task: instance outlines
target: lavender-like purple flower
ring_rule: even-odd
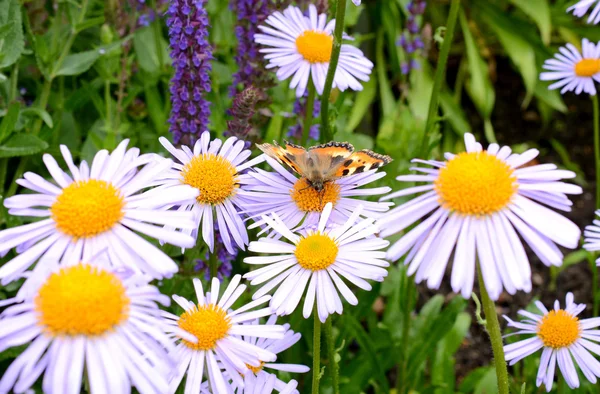
[[[167,22],[171,51],[171,56],[175,73],[172,79],[170,88],[172,108],[169,120],[170,128],[175,143],[190,145],[194,143],[203,131],[207,129],[210,112],[209,102],[205,98],[205,94],[211,90],[210,71],[211,71],[212,49],[208,41],[208,32],[209,22],[205,6],[208,0],[171,0],[167,13]]]
[[[413,69],[417,69],[419,65],[416,59],[416,57],[425,47],[421,34],[421,28],[416,18],[424,13],[426,6],[426,0],[413,0],[407,4],[407,9],[409,14],[406,21],[405,28],[403,32],[398,40],[397,45],[402,47],[408,58],[401,65],[401,72],[406,75]]]
[[[232,272],[232,262],[236,260],[238,252],[236,248],[235,254],[230,254],[223,246],[223,242],[217,229],[215,227],[215,252],[218,264],[217,275],[218,279],[221,280],[225,277],[229,277]],[[210,274],[209,257],[210,259],[209,252],[207,249],[204,260],[200,259],[196,260],[196,264],[194,268],[195,272],[204,272],[204,276],[207,281],[211,280]]]
[[[299,122],[289,128],[287,135],[292,138],[296,139],[298,141],[302,140],[303,128],[303,120],[305,116],[306,110],[306,104],[308,93],[305,93],[304,97],[298,99],[294,102],[293,113]],[[320,129],[318,123],[310,127],[309,134],[309,138],[315,141],[319,140],[320,133]],[[314,103],[313,112],[313,118],[319,117],[320,113],[320,101],[316,100]]]
[[[236,62],[239,66],[239,71],[233,75],[233,83],[230,89],[230,97],[235,96],[241,84],[241,91],[251,85],[261,89],[269,88],[272,84],[272,75],[266,71],[266,63],[262,55],[260,57],[258,45],[254,42],[254,36],[258,31],[258,26],[262,24],[272,11],[272,0],[231,0],[231,9],[237,14],[237,25],[235,29],[235,34],[238,41],[238,46],[235,58]]]

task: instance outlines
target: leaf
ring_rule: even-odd
[[[48,144],[33,134],[20,133],[13,136],[4,144],[0,146],[0,158],[3,158],[32,155],[43,151],[48,148]]]
[[[150,27],[146,27],[137,30],[134,35],[133,40],[133,45],[140,67],[145,71],[152,74],[160,72],[160,66],[154,30]],[[167,45],[163,38],[159,37],[161,49],[163,52],[163,59],[168,60],[169,58],[167,50]]]
[[[527,15],[535,21],[538,26],[543,41],[547,46],[550,42],[552,26],[550,8],[547,0],[511,0],[512,3],[518,7]]]
[[[375,75],[367,82],[363,86],[363,91],[358,92],[348,121],[345,128],[346,132],[352,132],[359,125],[375,99],[377,91],[377,81]]]
[[[32,115],[37,116],[42,119],[45,124],[51,129],[55,126],[53,126],[53,121],[51,117],[48,112],[40,108],[34,107],[29,107],[21,111],[22,116],[23,115]]]
[[[4,141],[13,131],[18,120],[21,106],[20,102],[12,102],[9,106],[7,112],[3,118],[0,124],[0,142]]]
[[[495,93],[490,80],[486,64],[481,57],[474,39],[468,25],[468,21],[463,11],[460,12],[460,22],[465,42],[468,67],[470,77],[466,84],[466,90],[481,116],[485,118],[489,117],[494,107],[495,99]]]
[[[101,49],[96,49],[66,56],[60,67],[53,75],[54,77],[63,75],[64,76],[73,76],[81,74],[89,70],[96,61],[101,56],[102,52]]]
[[[549,90],[546,83],[537,83],[535,89],[535,97],[559,112],[566,113],[567,111],[567,107],[563,100],[562,96],[560,95],[558,90]]]
[[[21,13],[20,4],[19,0],[0,0],[0,29],[3,33],[0,37],[0,69],[12,65],[18,60],[22,53],[24,48],[24,38]]]

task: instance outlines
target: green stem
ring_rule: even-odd
[[[321,337],[321,323],[319,319],[317,307],[315,302],[313,313],[314,324],[313,335],[313,351],[312,382],[312,394],[319,394],[320,368],[320,359]]]
[[[19,62],[17,61],[14,66],[11,75],[11,86],[9,96],[9,100],[12,101],[16,99],[17,97],[18,82],[19,68]]]
[[[600,209],[600,112],[598,96],[596,95],[591,96],[593,107],[593,113],[594,135],[594,145],[596,168],[596,209]]]
[[[218,275],[218,263],[216,253],[210,253],[209,256],[209,266],[210,274],[211,278],[216,278]]]
[[[314,103],[315,99],[316,91],[314,84],[309,80],[308,89],[308,95],[305,108],[305,116],[303,124],[303,129],[301,143],[302,146],[306,146],[309,137],[310,131],[311,126],[313,122]]]
[[[162,36],[161,26],[162,20],[161,18],[155,18],[153,25],[155,46],[156,48],[159,67],[159,70],[163,71],[164,62],[163,53],[163,49],[160,40]],[[157,4],[156,6],[156,0],[151,0],[150,4],[152,9],[154,10],[158,16]]]
[[[45,80],[42,88],[42,92],[40,96],[39,106],[41,110],[46,110],[46,109],[51,91],[52,83],[52,79]],[[41,129],[42,123],[43,122],[41,118],[37,118],[33,126],[32,133],[37,135]]]
[[[105,83],[104,100],[105,98],[105,109],[106,113],[105,128],[107,135],[105,143],[105,149],[111,150],[115,148],[116,144],[116,130],[113,126],[112,115],[112,103],[110,85],[110,81],[106,80]]]
[[[5,199],[14,195],[16,192],[18,185],[16,182],[23,174],[28,160],[27,156],[23,157],[22,157],[17,168],[14,173],[13,180],[10,184],[9,188],[4,197]]]
[[[333,333],[332,315],[326,321],[324,331],[327,343],[327,347],[329,363],[329,367],[331,371],[333,390],[334,394],[340,394],[339,385],[339,367],[338,362],[336,356],[335,345]]]
[[[342,43],[342,39],[345,21],[346,3],[347,0],[337,0],[336,19],[332,51],[329,65],[321,101],[321,127],[320,131],[321,135],[321,142],[326,142],[332,140],[333,137],[330,130],[329,123],[329,101],[335,74],[339,59]]]
[[[439,100],[439,96],[445,80],[447,63],[452,43],[455,29],[460,7],[460,0],[452,0],[446,27],[446,32],[442,46],[440,50],[439,58],[434,79],[434,83],[430,101],[428,113],[421,149],[421,157],[428,157],[428,145],[429,139],[433,130],[438,112]]]
[[[404,316],[403,316],[402,339],[402,349],[400,353],[400,359],[398,365],[396,385],[395,387],[398,394],[404,393],[404,382],[406,381],[405,374],[407,370],[407,365],[408,359],[407,355],[409,347],[408,341],[409,339],[409,333],[412,316],[412,307],[414,302],[413,298],[416,290],[414,286],[414,282],[412,278],[407,275],[405,270],[404,276],[406,293],[402,299],[405,300],[403,310]]]
[[[478,268],[478,277],[482,303],[485,315],[486,329],[489,335],[492,346],[493,353],[498,385],[498,394],[509,394],[509,387],[507,367],[503,347],[503,341],[495,305],[489,296],[481,272],[481,267]]]

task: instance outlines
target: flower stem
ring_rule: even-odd
[[[306,101],[305,112],[305,116],[303,125],[303,129],[301,143],[302,146],[306,146],[310,133],[310,129],[312,125],[313,121],[314,106],[316,90],[314,84],[309,81],[308,88],[308,96]]]
[[[342,43],[342,38],[344,29],[346,6],[346,0],[337,0],[336,21],[332,51],[327,74],[322,96],[321,99],[321,142],[326,142],[332,140],[333,137],[329,127],[329,101],[335,74],[339,59]]]
[[[596,168],[596,209],[600,209],[600,112],[598,96],[596,95],[591,96],[593,107],[593,112],[594,134],[594,145]]]
[[[209,253],[209,267],[211,279],[214,278],[218,277],[218,265],[216,253]]]
[[[313,312],[314,325],[313,334],[313,347],[312,386],[312,394],[319,394],[320,368],[320,358],[321,336],[321,323],[319,319],[317,307],[315,302],[315,306]]]
[[[326,321],[324,329],[327,345],[328,356],[331,373],[333,389],[334,394],[339,394],[339,367],[338,362],[336,357],[335,344],[333,336],[333,332],[332,315]]]
[[[481,272],[481,267],[478,268],[478,277],[482,303],[485,315],[486,329],[489,335],[492,346],[493,353],[498,385],[498,394],[509,394],[509,387],[507,367],[503,347],[503,342],[499,323],[494,302],[490,298],[485,285]]]
[[[434,83],[430,100],[428,114],[421,147],[421,157],[428,157],[428,147],[429,139],[434,128],[439,106],[439,96],[445,80],[447,63],[452,43],[455,29],[460,7],[460,0],[452,0],[446,27],[446,31],[443,43],[440,52],[438,62],[434,79]]]

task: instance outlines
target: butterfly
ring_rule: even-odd
[[[281,146],[276,142],[272,145],[267,143],[256,146],[267,155],[288,166],[295,172],[306,179],[310,187],[314,188],[318,193],[324,189],[326,183],[347,176],[378,168],[391,162],[392,158],[386,155],[382,155],[366,149],[355,152],[353,146],[346,142],[332,142],[311,147],[307,149],[303,147],[285,141],[285,147]]]

